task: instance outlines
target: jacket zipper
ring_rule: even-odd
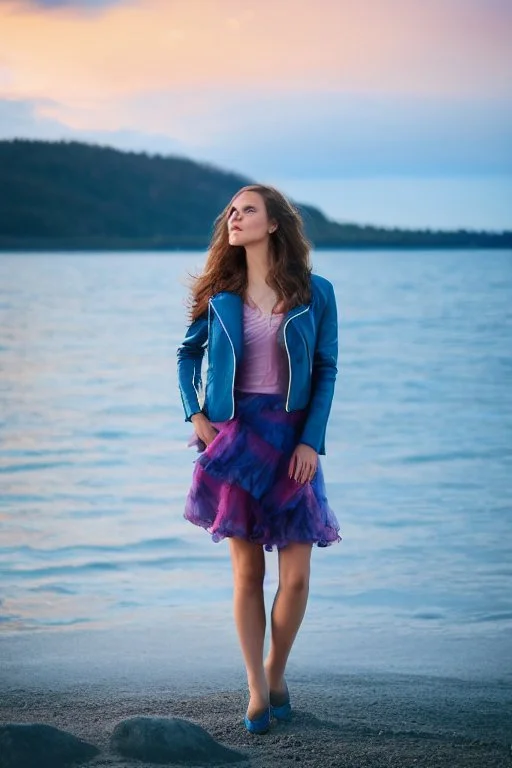
[[[233,343],[225,326],[218,312],[215,308],[213,304],[209,301],[210,306],[213,307],[214,311],[218,318],[221,325],[225,332],[230,343],[233,355],[233,374],[231,390],[232,412],[230,418],[231,420],[234,416],[235,409],[234,392],[235,377],[236,361],[236,357]]]
[[[289,412],[289,408],[288,408],[291,389],[292,378],[292,374],[291,361],[287,342],[286,335],[286,328],[289,322],[299,316],[303,314],[309,310],[309,307],[306,307],[305,309],[289,318],[285,323],[283,331],[285,346],[288,358],[289,374],[289,378],[288,389],[285,407],[285,411]]]

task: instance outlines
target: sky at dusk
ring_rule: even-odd
[[[252,179],[276,185],[297,200],[317,205],[329,216],[340,221],[416,227],[512,229],[512,0],[261,0],[257,2],[234,0],[92,0],[80,2],[0,0],[0,138],[78,139],[133,150],[185,156],[238,172]]]

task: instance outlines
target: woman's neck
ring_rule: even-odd
[[[258,289],[262,289],[267,285],[266,280],[270,267],[270,256],[268,251],[268,247],[266,243],[255,244],[246,248],[247,279],[249,288]]]

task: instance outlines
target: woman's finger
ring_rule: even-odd
[[[307,482],[310,476],[311,472],[311,466],[312,466],[310,462],[305,462],[303,469],[303,471],[301,477],[301,481],[303,484]]]
[[[302,461],[299,455],[297,453],[296,457],[295,468],[293,475],[293,479],[297,482],[299,482],[299,478],[301,474],[302,470]]]
[[[299,481],[302,485],[305,482],[308,475],[309,470],[309,466],[310,466],[308,461],[303,461],[301,468],[301,471],[299,477]]]
[[[295,452],[292,455],[289,466],[288,474],[291,479],[294,478],[295,473],[296,469],[297,455]]]
[[[197,436],[208,446],[214,439],[218,435],[219,430],[212,425],[208,423],[204,424],[201,424],[196,431]]]
[[[304,482],[309,482],[313,479],[316,472],[316,464],[313,462],[309,464],[308,470]]]
[[[208,431],[208,445],[212,442],[218,434],[220,432],[214,427],[212,427],[212,429]]]

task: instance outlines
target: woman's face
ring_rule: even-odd
[[[267,240],[271,231],[274,231],[276,227],[274,222],[269,221],[263,197],[256,191],[244,191],[237,196],[233,202],[227,221],[229,240],[230,245],[249,246]]]

